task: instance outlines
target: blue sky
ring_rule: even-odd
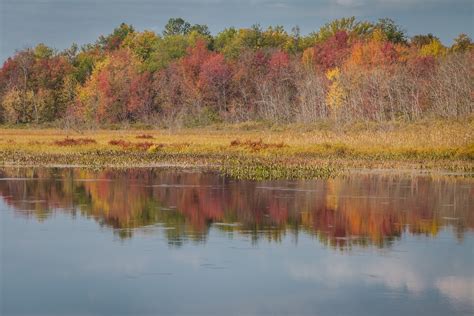
[[[355,16],[360,19],[373,20],[383,17],[390,17],[407,30],[409,35],[421,34],[430,32],[440,37],[445,44],[449,44],[456,35],[463,32],[473,37],[474,23],[474,1],[469,0],[289,0],[104,0],[0,0],[0,59],[4,60],[15,51],[41,42],[59,49],[67,48],[73,42],[80,44],[92,42],[100,35],[109,33],[122,22],[130,23],[138,30],[148,29],[160,32],[170,17],[182,17],[192,23],[207,24],[214,34],[227,26],[246,27],[258,22],[264,27],[279,24],[290,30],[292,26],[298,25],[303,33],[309,33],[332,19],[347,16]]]

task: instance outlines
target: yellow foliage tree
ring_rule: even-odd
[[[385,42],[387,41],[387,37],[385,33],[384,33],[382,29],[378,28],[376,28],[373,32],[371,36],[372,41],[379,42]]]
[[[341,107],[344,100],[344,91],[340,82],[340,71],[337,67],[327,71],[326,74],[327,79],[331,81],[328,92],[326,98],[326,102],[330,109],[334,111]]]
[[[447,50],[438,39],[434,39],[428,44],[422,46],[420,50],[420,55],[424,57],[432,56],[433,57],[442,57],[446,55],[447,54]]]
[[[7,92],[3,97],[1,101],[1,104],[4,110],[4,115],[7,122],[12,123],[24,123],[29,122],[37,118],[37,104],[34,92],[30,90],[24,91],[19,90],[14,88]]]
[[[100,73],[110,62],[109,55],[105,59],[97,63],[92,74],[83,86],[78,86],[76,91],[77,99],[79,102],[79,107],[76,108],[77,116],[82,117],[87,121],[93,121],[96,119],[97,113],[100,103],[100,97],[98,93],[99,90],[98,85],[98,77]]]

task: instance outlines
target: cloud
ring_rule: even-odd
[[[460,302],[474,306],[474,278],[469,278],[453,276],[449,276],[447,277],[443,277],[438,279],[435,284],[439,291],[449,298],[451,300],[455,302]]]
[[[339,284],[347,282],[352,282],[356,283],[363,282],[368,284],[379,283],[393,290],[398,290],[405,289],[414,294],[419,294],[425,290],[428,282],[424,279],[422,274],[413,267],[405,263],[394,261],[382,263],[377,261],[362,265],[354,265],[346,261],[336,262],[328,262],[322,265],[303,264],[290,266],[289,271],[290,276],[298,280],[307,280],[321,282],[330,287]]]

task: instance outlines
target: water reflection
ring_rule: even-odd
[[[254,244],[263,239],[279,242],[289,233],[297,243],[299,234],[304,233],[331,247],[347,250],[355,246],[368,246],[387,247],[405,234],[435,236],[445,227],[451,227],[460,242],[466,231],[474,229],[474,215],[471,208],[474,203],[474,184],[472,179],[436,178],[421,176],[410,177],[393,175],[360,175],[327,180],[299,181],[271,181],[267,182],[237,181],[212,173],[167,171],[154,169],[142,169],[93,171],[81,169],[13,169],[0,170],[0,194],[5,202],[19,214],[42,221],[58,212],[95,219],[102,226],[109,227],[122,238],[130,238],[138,230],[147,231],[150,227],[159,226],[166,236],[169,244],[179,246],[187,242],[205,242],[211,226],[231,237],[235,234],[247,235]],[[439,281],[439,288],[449,293],[451,281]]]
[[[0,315],[119,315],[459,315],[472,315],[474,310],[474,221],[473,216],[474,180],[468,178],[380,175],[357,175],[329,180],[252,182],[234,180],[211,173],[142,169],[93,171],[81,169],[9,169],[0,170]]]

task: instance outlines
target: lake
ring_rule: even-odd
[[[474,179],[464,177],[363,173],[325,180],[284,181],[250,181],[234,180],[215,173],[189,170],[150,169],[104,170],[98,171],[75,168],[2,168],[0,172],[1,264],[0,297],[1,315],[426,315],[474,315]]]

